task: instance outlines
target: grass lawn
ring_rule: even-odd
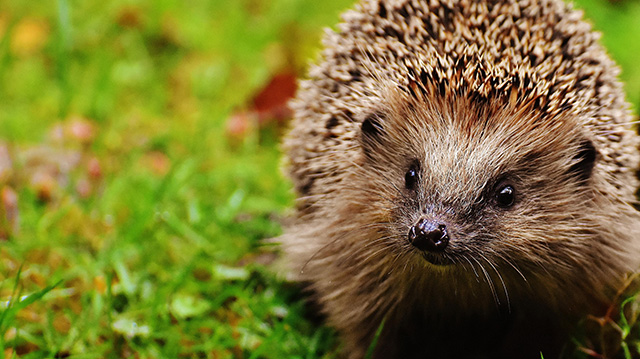
[[[336,358],[339,344],[334,332],[318,323],[305,307],[300,289],[275,275],[272,266],[278,250],[260,241],[280,234],[282,220],[291,210],[294,198],[290,184],[280,173],[279,141],[288,115],[281,105],[290,93],[294,77],[303,75],[308,62],[317,56],[323,27],[335,25],[340,11],[350,6],[353,0],[111,0],[61,0],[44,2],[5,0],[0,7],[0,352],[4,357],[47,358]],[[622,65],[629,101],[640,107],[640,3],[632,0],[583,0],[578,3],[604,34],[603,40],[613,57]],[[631,353],[638,353],[638,326],[621,321],[611,332],[623,339]]]

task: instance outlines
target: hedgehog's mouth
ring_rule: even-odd
[[[455,261],[447,255],[443,253],[436,253],[424,252],[425,251],[421,252],[422,257],[428,262],[434,265],[439,266],[447,266],[452,265],[456,262]]]

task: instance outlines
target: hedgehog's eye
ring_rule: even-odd
[[[414,190],[416,187],[417,182],[418,178],[418,165],[416,164],[412,164],[408,171],[406,172],[405,177],[405,188],[410,190]]]
[[[515,202],[515,190],[512,185],[504,184],[497,187],[495,195],[495,201],[498,206],[505,209],[511,207]]]

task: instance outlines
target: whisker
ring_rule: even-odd
[[[462,258],[468,262],[475,275],[477,281],[479,282],[479,275],[475,268],[475,267],[471,261],[467,258],[468,257],[463,255]]]
[[[497,268],[492,262],[487,259],[485,255],[481,254],[480,255],[493,269],[501,283],[507,304],[508,311],[511,312],[510,298],[508,292],[506,285],[501,273],[499,272]]]
[[[482,264],[476,258],[472,257],[474,261],[478,264],[480,268],[483,273],[488,285],[489,285],[492,294],[494,299],[494,301],[499,308],[500,304],[500,301],[495,288],[493,281],[487,271]]]
[[[507,264],[517,272],[524,281],[528,283],[528,281],[527,279],[521,270],[511,261],[508,258],[501,254],[497,253],[497,254],[501,260]]]

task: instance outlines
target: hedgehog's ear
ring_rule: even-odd
[[[574,156],[569,171],[572,175],[578,176],[580,180],[587,181],[591,177],[596,160],[598,156],[596,149],[591,140],[583,139],[577,148],[577,152]]]
[[[374,113],[366,117],[361,126],[361,142],[366,151],[366,149],[380,142],[381,138],[384,134],[385,130],[382,123],[383,118],[379,113]]]

